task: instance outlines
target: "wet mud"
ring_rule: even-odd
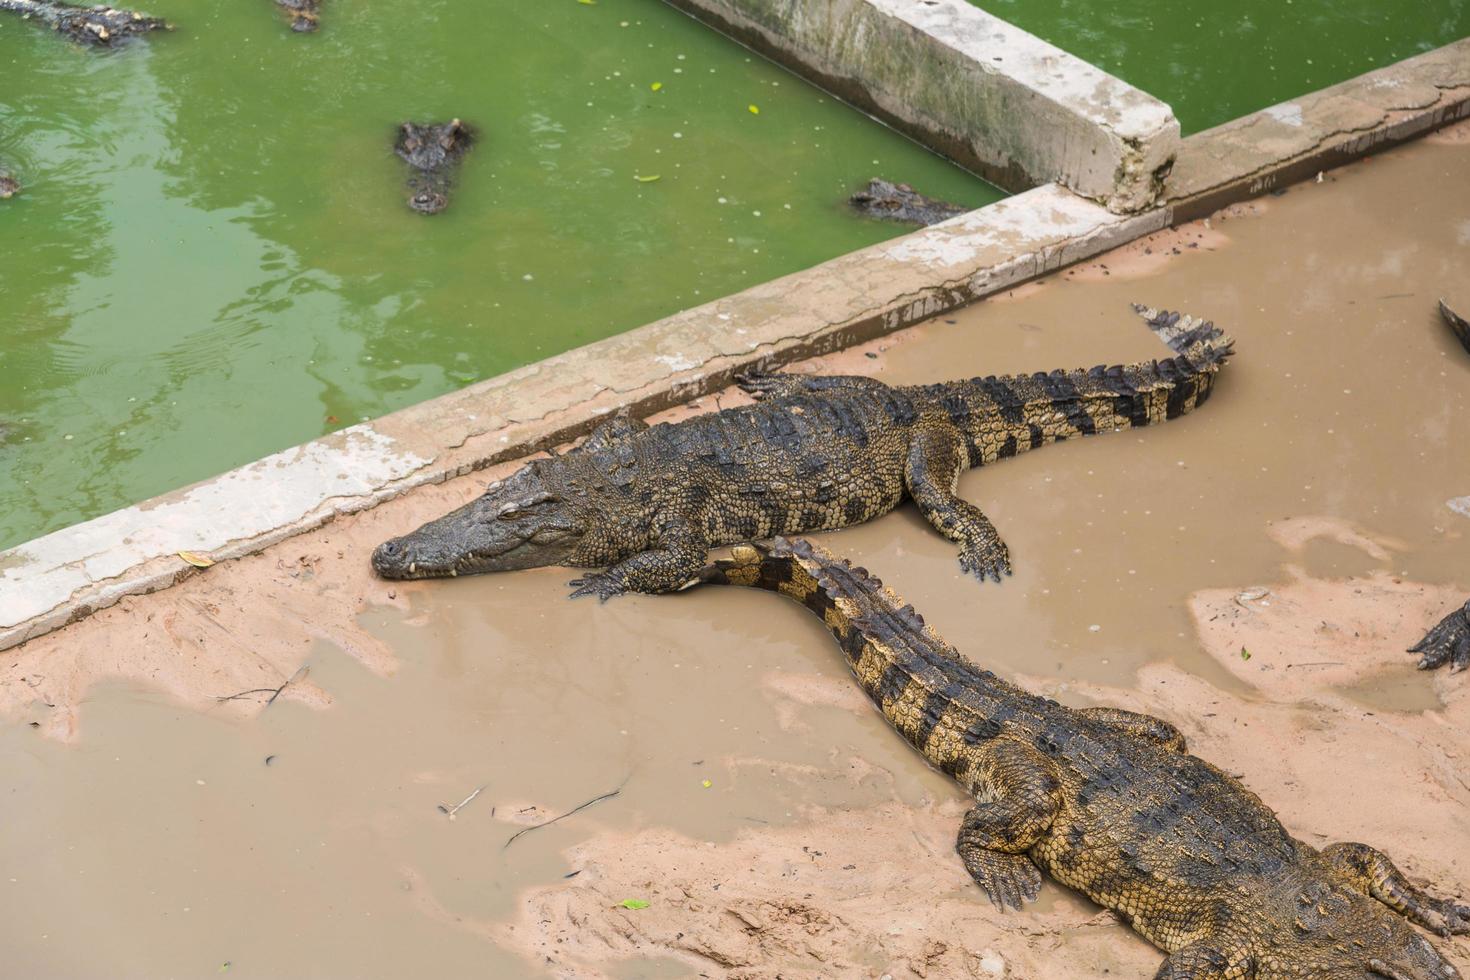
[[[413,493],[11,650],[0,664],[0,766],[11,776],[0,856],[1,936],[16,975],[183,975],[400,976],[455,971],[505,977],[1151,976],[1160,956],[1111,916],[1052,883],[1025,913],[1002,914],[986,905],[951,852],[964,800],[906,748],[856,692],[829,637],[805,611],[769,595],[714,589],[597,604],[564,600],[569,569],[400,584],[370,578],[371,546],[476,495],[493,471]],[[1163,426],[1057,446],[963,477],[960,492],[986,510],[1010,545],[1017,573],[998,587],[962,577],[952,548],[911,509],[820,539],[878,572],[969,658],[1066,702],[1147,710],[1181,726],[1196,753],[1241,776],[1309,844],[1362,839],[1452,895],[1470,893],[1470,679],[1416,671],[1407,647],[1470,592],[1470,470],[1461,435],[1470,405],[1470,361],[1439,322],[1434,300],[1470,276],[1469,142],[1455,131],[1130,246],[1002,297],[793,370],[870,374],[895,383],[1140,359],[1161,353],[1127,308],[1135,300],[1211,316],[1237,337],[1238,355],[1201,411]],[[618,794],[505,844],[514,833],[615,789]],[[739,402],[729,392],[666,414],[670,419]],[[1462,969],[1470,968],[1470,942],[1440,944]]]

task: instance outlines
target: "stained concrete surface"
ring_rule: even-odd
[[[1112,918],[1053,884],[1027,912],[1003,915],[985,905],[950,852],[964,800],[902,745],[856,693],[830,640],[806,612],[769,595],[716,589],[595,604],[565,601],[566,569],[415,583],[376,582],[366,572],[371,545],[475,495],[494,470],[411,493],[8,651],[0,665],[0,765],[9,773],[7,834],[0,838],[0,938],[18,975],[199,975],[390,976],[472,970],[490,976],[1151,976],[1159,955]],[[1463,127],[1201,223],[1162,233],[997,299],[796,368],[907,381],[1156,357],[1158,345],[1126,310],[1133,299],[1209,314],[1238,338],[1238,355],[1201,411],[1158,428],[1059,445],[963,478],[960,492],[986,509],[1012,547],[1017,574],[999,587],[961,577],[952,549],[909,509],[820,539],[876,570],[970,658],[1071,703],[1108,703],[1156,713],[1182,726],[1194,751],[1242,776],[1304,840],[1365,839],[1462,901],[1470,881],[1467,678],[1416,672],[1405,648],[1467,593],[1466,518],[1447,503],[1470,493],[1470,463],[1459,449],[1470,362],[1437,320],[1433,301],[1470,281],[1470,134]],[[617,787],[621,794],[504,847],[514,830]],[[268,708],[265,693],[221,703],[215,697],[279,685],[310,665]],[[673,418],[737,401],[729,392],[665,414]],[[1440,944],[1465,969],[1470,943]],[[440,810],[485,787],[452,821]]]

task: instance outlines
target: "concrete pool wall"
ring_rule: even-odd
[[[1470,116],[1470,38],[1189,138],[1180,144],[1162,204],[1134,214],[1119,214],[1078,193],[1052,182],[948,222],[851,254],[275,455],[220,476],[0,552],[0,649],[8,648],[106,608],[125,596],[157,591],[199,571],[178,552],[193,552],[215,562],[247,555],[352,511],[365,509],[413,488],[518,457],[584,434],[605,414],[625,406],[641,416],[719,389],[740,369],[832,351],[982,298],[1190,217],[1242,200]],[[903,21],[894,2],[869,0],[867,16],[942,27],[949,3],[932,3],[934,21],[911,13]],[[1067,177],[1087,187],[1084,168]],[[1094,137],[1108,131],[1095,119]]]
[[[1162,203],[1165,179],[1180,147],[1180,126],[1167,104],[963,0],[845,0],[816,4],[779,0],[668,0],[677,6],[1010,191],[1054,182],[1119,212],[1135,212]]]

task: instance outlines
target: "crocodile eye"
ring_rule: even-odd
[[[519,516],[522,510],[521,506],[517,503],[512,502],[504,505],[499,511],[497,515],[499,519],[506,520],[512,520]]]

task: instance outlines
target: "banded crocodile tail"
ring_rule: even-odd
[[[1180,313],[1135,306],[1150,328],[1174,352],[1172,357],[1128,364],[1017,375],[987,377],[911,389],[912,393],[946,411],[965,432],[970,444],[970,465],[981,465],[1068,438],[1159,423],[1190,412],[1208,399],[1217,373],[1233,352],[1233,340],[1212,323]]]
[[[1002,702],[1033,698],[1030,694],[969,663],[926,625],[922,617],[872,574],[804,540],[788,541],[778,536],[770,546],[744,545],[734,548],[732,558],[713,562],[698,573],[698,582],[750,586],[787,595],[815,613],[835,637],[860,685],[894,728],[940,769],[954,775],[953,767],[966,731],[994,728],[993,717]],[[947,737],[935,738],[935,729],[944,726]]]

